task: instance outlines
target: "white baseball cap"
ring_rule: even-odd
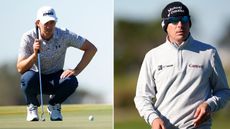
[[[47,23],[47,22],[52,20],[53,21],[57,22],[57,19],[55,11],[52,7],[48,6],[44,6],[40,8],[37,12],[37,19],[35,20],[41,20],[39,21],[43,24]]]

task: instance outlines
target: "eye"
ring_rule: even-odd
[[[181,19],[182,23],[188,23],[189,21],[189,17],[187,16],[183,16]]]
[[[172,23],[175,24],[179,22],[181,20],[177,17],[172,17],[168,20]]]

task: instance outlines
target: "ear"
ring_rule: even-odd
[[[164,31],[167,33],[167,27],[169,23],[168,21],[164,20],[162,20],[161,25]]]
[[[40,24],[40,20],[36,20],[35,23],[36,26],[40,27],[39,22]]]

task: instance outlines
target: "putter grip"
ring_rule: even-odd
[[[39,29],[37,25],[36,26],[36,39],[39,39]],[[38,50],[38,53],[40,53],[40,50]]]

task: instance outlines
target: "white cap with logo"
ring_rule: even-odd
[[[40,8],[37,12],[37,19],[35,20],[40,20],[41,23],[44,24],[48,22],[49,21],[53,21],[57,22],[57,19],[55,11],[52,7],[48,6],[44,6]]]

